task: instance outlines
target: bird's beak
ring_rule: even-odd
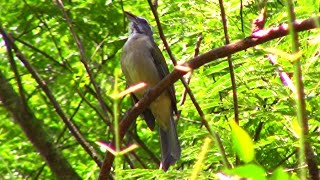
[[[129,12],[125,11],[124,10],[125,14],[130,21],[135,22],[136,22],[137,18],[138,17]]]

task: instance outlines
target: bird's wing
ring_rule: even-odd
[[[150,109],[148,108],[147,108],[141,113],[143,114],[141,114],[143,118],[146,122],[146,123],[149,128],[149,129],[153,131],[155,127],[155,118]],[[140,100],[132,93],[131,92],[131,96],[132,98],[134,103],[136,103]]]
[[[157,69],[161,79],[162,79],[167,75],[169,74],[169,70],[165,60],[164,56],[163,56],[161,51],[155,43],[153,43],[153,48],[151,48],[151,54]],[[168,90],[170,95],[171,102],[173,110],[174,111],[177,116],[178,114],[178,112],[176,104],[177,100],[176,102],[175,90],[173,85],[171,85]]]
[[[155,127],[155,118],[152,113],[150,109],[148,108],[146,108],[142,113],[143,118],[146,122],[147,126],[153,131]],[[126,81],[127,85],[131,85],[132,83],[132,81],[129,75],[129,73],[127,69],[128,68],[124,68],[127,67],[123,65],[121,66],[123,74],[126,76]],[[131,93],[131,96],[133,100],[134,104],[138,102],[140,100],[133,94],[135,93]],[[123,63],[123,61],[120,62]]]

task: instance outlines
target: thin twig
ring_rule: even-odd
[[[26,108],[27,106],[27,101],[25,95],[25,91],[22,84],[21,76],[18,71],[16,64],[14,60],[14,57],[12,51],[11,43],[5,38],[4,37],[5,44],[6,42],[6,47],[9,61],[12,69],[14,73],[16,81],[17,81],[19,92],[20,97],[22,101],[23,106]],[[10,36],[9,34],[8,36]]]
[[[233,98],[234,116],[235,121],[238,125],[239,123],[239,117],[238,102],[237,91],[237,87],[235,78],[234,69],[231,57],[231,55],[227,55],[229,56],[227,57],[229,69],[232,86]],[[223,1],[221,0],[219,0],[219,4],[220,8],[222,21],[223,25],[225,40],[225,44],[230,44],[230,41],[228,33],[227,20],[224,8]],[[237,155],[236,158],[236,163],[237,165],[241,162],[240,161]]]
[[[85,97],[86,95],[86,93],[83,93],[79,90],[77,90],[78,95],[79,95],[90,108],[94,110],[92,111],[95,111],[100,118],[101,119],[111,128],[113,128],[113,126],[110,122],[105,120],[105,119],[99,110]]]
[[[153,14],[156,21],[159,32],[160,37],[162,40],[166,49],[168,54],[170,57],[172,61],[175,66],[177,65],[177,62],[166,39],[160,22],[158,14],[156,9],[152,3],[151,0],[148,0],[148,2]],[[212,131],[206,119],[205,120],[205,115],[202,110],[199,104],[193,94],[189,86],[183,77],[180,78],[180,79],[185,88],[189,95],[191,100],[193,103],[201,119],[201,121],[204,125],[210,134],[212,134]],[[191,68],[190,68],[191,70],[193,69]]]
[[[130,155],[131,153],[133,157],[141,164],[144,169],[148,168],[147,167],[146,165],[139,157],[134,151],[130,152]]]
[[[55,47],[57,50],[60,58],[67,67],[70,68],[70,65],[66,62],[68,61],[64,61],[64,57],[63,57],[61,49],[58,45],[59,44],[56,40],[56,39],[53,34],[50,27],[49,26],[45,20],[43,20],[43,17],[45,17],[45,15],[39,13],[43,11],[36,11],[28,4],[26,0],[23,0],[23,1],[30,10],[34,14],[36,18],[38,18],[41,23],[42,24],[46,27],[48,31],[53,43],[54,43]]]
[[[124,159],[128,164],[131,169],[134,169],[136,167],[134,165],[127,154],[124,154]]]
[[[296,88],[293,83],[291,79],[287,73],[285,72],[283,72],[283,68],[282,68],[279,66],[278,66],[277,60],[276,56],[272,54],[267,54],[266,56],[269,60],[269,61],[272,65],[277,66],[279,67],[277,67],[277,69],[278,73],[283,85],[288,87],[292,92],[296,94],[297,93]]]
[[[220,139],[219,133],[215,132],[214,131],[213,137],[214,135],[214,139],[219,150],[219,154],[220,153],[222,157],[222,161],[225,167],[230,169],[232,167],[229,161],[228,161],[226,153],[224,148],[222,144],[221,137]]]
[[[194,57],[197,57],[199,54],[200,50],[200,46],[203,39],[202,34],[203,33],[199,33],[198,35],[198,39],[196,43]],[[186,99],[187,91],[185,88],[184,91],[182,94],[181,101],[180,100],[180,105],[181,107],[184,103]],[[191,79],[192,75],[192,71],[190,72],[186,75],[185,79],[187,79],[187,83],[189,86]]]
[[[239,123],[239,113],[238,106],[237,89],[236,82],[235,78],[234,69],[231,57],[231,55],[229,55],[228,58],[228,62],[230,74],[231,81],[232,85],[233,97],[234,111],[235,121],[238,125]],[[221,12],[221,16],[223,24],[224,34],[226,43],[225,41],[225,43],[226,45],[231,43],[230,42],[228,32],[227,22],[226,15],[224,9],[223,1],[221,0],[219,0],[220,8]]]
[[[107,107],[106,107],[101,94],[100,88],[97,84],[95,80],[94,76],[89,67],[88,62],[87,64],[88,61],[85,54],[85,49],[80,39],[77,35],[73,26],[71,20],[68,15],[61,0],[55,0],[55,1],[62,12],[64,17],[65,18],[68,25],[71,33],[73,37],[76,42],[78,49],[80,53],[80,60],[84,66],[89,77],[91,82],[92,83],[97,95],[97,100],[98,100],[103,112],[104,118],[110,121],[107,112],[109,112]]]
[[[291,157],[297,153],[297,150],[295,150],[292,152],[287,156],[279,162],[278,162],[276,166],[273,167],[269,170],[273,171],[280,166]]]
[[[240,14],[241,26],[241,30],[244,34],[244,28],[243,15],[243,0],[240,0],[240,13],[239,11]]]
[[[67,66],[64,65],[66,64],[62,64],[54,58],[45,52],[30,44],[24,41],[19,38],[13,37],[13,39],[28,47],[34,51],[35,52],[37,52],[44,56],[46,58],[53,62],[55,64],[56,64],[61,67],[68,70],[70,72],[72,72],[71,68]]]

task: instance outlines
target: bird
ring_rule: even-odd
[[[126,80],[127,86],[131,86],[142,82],[146,84],[146,88],[132,93],[132,100],[136,103],[167,75],[170,73],[164,57],[161,51],[158,47],[153,38],[153,32],[151,26],[145,18],[136,16],[129,12],[125,11],[124,13],[130,22],[129,25],[129,37],[123,47],[121,57],[121,68]],[[161,162],[160,167],[165,171],[178,160],[180,159],[181,153],[181,149],[177,133],[176,126],[174,119],[174,116],[178,114],[176,103],[175,90],[173,85],[167,89],[146,108],[141,115],[145,120],[148,127],[152,130],[154,130],[156,121],[159,128],[160,143],[161,151]]]

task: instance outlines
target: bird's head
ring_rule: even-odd
[[[125,11],[125,14],[127,17],[131,22],[129,25],[130,30],[130,34],[135,33],[143,34],[148,36],[152,38],[153,33],[151,28],[147,20],[141,17],[136,16],[130,13]]]

